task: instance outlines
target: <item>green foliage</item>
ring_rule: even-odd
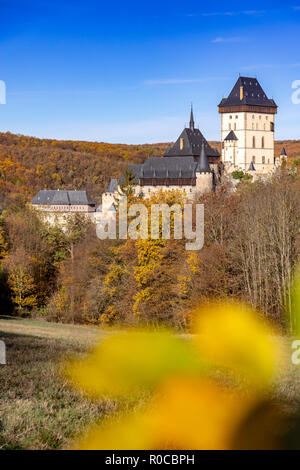
[[[125,196],[128,198],[133,195],[133,190],[135,183],[135,177],[131,170],[127,168],[124,173],[124,180],[123,184],[121,181],[120,186],[120,193],[119,191],[120,196]]]
[[[232,172],[232,176],[234,179],[250,181],[253,178],[251,174],[245,173],[241,170],[237,170]]]

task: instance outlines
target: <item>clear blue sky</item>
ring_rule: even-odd
[[[257,76],[268,95],[274,98],[279,106],[276,129],[276,139],[300,138],[300,106],[291,103],[292,82],[300,79],[300,1],[221,1],[210,2],[166,0],[139,1],[47,0],[0,0],[1,25],[0,32],[0,79],[7,83],[7,105],[0,105],[0,130],[42,137],[132,143],[160,142],[174,140],[188,119],[190,101],[194,103],[195,119],[208,139],[220,139],[220,117],[217,111],[217,105],[221,98],[229,93],[239,74],[249,76]]]

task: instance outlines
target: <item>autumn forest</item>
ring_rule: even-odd
[[[276,142],[275,155],[279,155],[283,143],[289,157],[287,166],[268,182],[241,181],[233,194],[223,183],[215,193],[199,196],[198,202],[203,202],[205,207],[205,247],[199,252],[186,252],[184,240],[150,240],[102,241],[97,238],[94,226],[78,214],[70,218],[66,229],[45,223],[27,204],[40,189],[86,189],[98,205],[111,177],[118,177],[128,163],[142,163],[149,156],[160,157],[170,144],[131,145],[49,140],[3,133],[0,136],[0,202],[2,213],[0,221],[1,309],[2,313],[26,316],[42,316],[49,320],[61,322],[110,325],[165,324],[181,329],[189,329],[189,311],[201,301],[216,298],[230,297],[243,300],[273,319],[281,328],[285,328],[286,317],[282,312],[289,312],[293,271],[299,259],[300,199],[300,178],[298,170],[300,162],[300,141]],[[172,193],[153,197],[156,202],[179,202],[182,195]],[[219,146],[219,142],[212,142],[213,147]]]

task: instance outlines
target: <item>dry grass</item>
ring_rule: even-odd
[[[58,373],[62,359],[71,354],[80,354],[85,351],[101,336],[107,334],[96,329],[85,327],[53,324],[41,321],[20,319],[6,319],[0,316],[0,339],[5,341],[7,348],[7,365],[0,367],[0,449],[60,449],[69,447],[76,434],[80,433],[89,424],[121,409],[134,407],[135,402],[116,402],[108,399],[94,402],[70,389]]]
[[[118,412],[134,408],[144,400],[121,401],[103,400],[94,402],[72,390],[58,373],[62,359],[71,354],[81,354],[108,332],[89,327],[55,324],[37,320],[15,319],[0,316],[0,338],[7,343],[7,365],[0,368],[0,449],[62,449],[69,448],[76,435],[92,422]],[[300,405],[300,366],[293,366],[289,359],[291,340],[279,338],[285,350],[286,357],[285,366],[281,368],[280,376],[275,388],[275,396],[286,401],[293,408]]]

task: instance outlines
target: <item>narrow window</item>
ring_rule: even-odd
[[[255,157],[254,155],[252,159],[253,163],[254,165],[255,163]]]
[[[262,156],[262,164],[265,164],[265,156]]]
[[[262,138],[262,148],[266,147],[265,146],[265,140],[263,136]]]
[[[257,147],[256,146],[256,140],[254,135],[253,137],[253,148]]]
[[[274,122],[270,122],[270,129],[273,133],[274,131]]]
[[[234,130],[236,130],[236,123],[234,123]]]
[[[180,150],[182,150],[184,146],[184,139],[182,138],[180,138]]]

